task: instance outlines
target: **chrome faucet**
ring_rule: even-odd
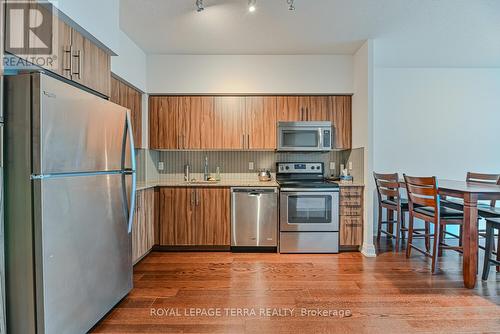
[[[187,163],[184,167],[184,180],[187,182],[191,181],[190,180],[190,165],[188,164]]]
[[[204,171],[204,181],[208,181],[209,177],[209,173],[208,160],[208,156],[205,156]]]

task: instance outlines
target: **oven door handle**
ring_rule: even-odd
[[[304,196],[311,195],[326,195],[333,196],[334,194],[339,192],[339,190],[337,189],[325,192],[324,189],[312,190],[312,189],[305,192],[301,189],[288,188],[286,189],[282,189],[280,193],[284,196],[301,196],[306,195]]]

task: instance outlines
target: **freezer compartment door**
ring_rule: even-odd
[[[278,215],[278,198],[277,189],[273,188],[263,189],[258,190],[241,188],[232,188],[232,208],[231,231],[232,235],[231,242],[231,246],[236,247],[251,247],[255,246],[272,247],[277,247]]]
[[[132,288],[131,238],[128,232],[126,200],[123,189],[126,176],[119,174],[53,178],[34,181],[36,198],[40,198],[40,203],[35,203],[35,207],[40,213],[35,212],[35,217],[42,217],[35,220],[35,246],[37,250],[36,267],[37,286],[44,287],[37,290],[37,313],[44,316],[37,317],[39,330],[43,327],[43,333],[85,333],[121,300]]]
[[[35,92],[33,116],[33,174],[42,174],[119,170],[131,164],[124,160],[130,161],[130,148],[124,147],[134,143],[129,140],[126,127],[128,110],[120,106],[46,75],[36,75],[32,83]]]

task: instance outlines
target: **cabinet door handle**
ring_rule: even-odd
[[[246,135],[242,134],[242,148],[245,149],[245,136]]]
[[[73,52],[72,45],[68,46],[64,46],[63,49],[64,54],[63,57],[63,71],[65,72],[69,72],[69,77],[71,77],[73,69],[72,64],[72,54]]]
[[[200,200],[198,190],[195,190],[196,194],[196,206],[199,206],[200,202]]]
[[[73,58],[77,58],[78,60],[78,70],[77,72],[73,72],[72,70],[72,75],[77,75],[77,76],[79,80],[81,79],[82,63],[82,54],[81,50],[77,50],[76,52],[76,56],[75,54],[73,54]]]
[[[250,140],[250,136],[248,133],[247,136],[247,148],[250,149],[249,138]]]
[[[195,190],[192,190],[191,195],[191,206],[194,206],[195,202]]]

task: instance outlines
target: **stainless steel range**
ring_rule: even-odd
[[[338,253],[339,245],[339,185],[324,180],[324,163],[277,163],[277,180],[280,185],[280,253]]]

